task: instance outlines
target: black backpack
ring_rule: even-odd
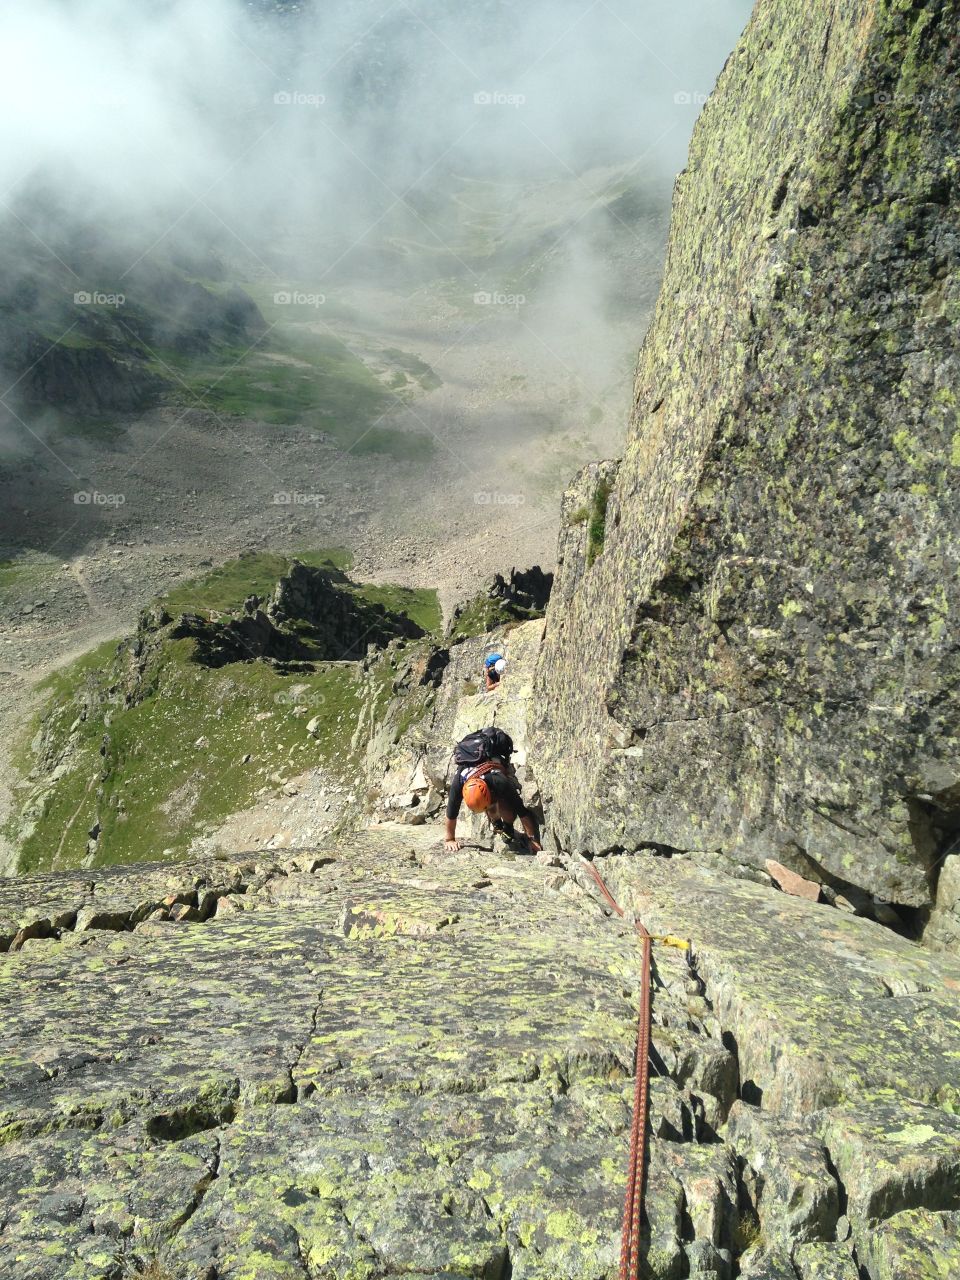
[[[491,726],[467,735],[454,748],[453,758],[458,769],[475,766],[491,759],[499,759],[508,765],[514,749],[513,741],[509,735],[501,729]]]

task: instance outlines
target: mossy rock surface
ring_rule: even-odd
[[[627,1155],[639,976],[633,927],[605,914],[584,869],[469,849],[445,856],[436,829],[385,824],[314,849],[27,877],[0,885],[0,1005],[7,1030],[0,1055],[0,1271],[37,1280],[105,1280],[154,1262],[179,1280],[279,1276],[303,1279],[405,1275],[614,1280]],[[838,1210],[842,1201],[870,1280],[943,1280],[955,1211],[945,1203],[960,1147],[947,1093],[955,1086],[958,1037],[943,1014],[960,981],[956,966],[898,939],[877,946],[879,927],[701,870],[650,857],[602,859],[602,871],[625,907],[639,907],[650,929],[690,934],[693,954],[656,947],[653,1005],[653,1071],[643,1257],[654,1280],[712,1271],[771,1276],[794,1248],[809,1277],[848,1280]],[[895,1015],[881,985],[913,981],[944,1023],[936,1040],[915,1006]],[[763,1233],[744,1231],[750,1195],[757,1195]]]
[[[957,622],[960,615],[960,525],[956,501],[960,388],[960,190],[955,141],[960,125],[956,0],[924,4],[776,0],[759,6],[697,123],[685,172],[678,178],[664,285],[640,355],[627,447],[614,480],[591,467],[570,493],[536,696],[542,711],[534,747],[558,836],[568,848],[660,847],[715,851],[761,867],[770,856],[829,884],[857,886],[885,902],[923,911],[932,901],[941,860],[954,841],[960,803]],[[612,479],[599,548],[599,495]],[[580,744],[572,774],[569,742]]]

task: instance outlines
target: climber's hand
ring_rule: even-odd
[[[451,852],[458,852],[463,846],[463,842],[460,840],[455,838],[445,840],[444,845],[446,851]]]

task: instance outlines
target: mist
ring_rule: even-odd
[[[396,233],[422,239],[426,255],[442,254],[452,270],[469,270],[445,203],[455,179],[481,179],[529,185],[622,164],[651,189],[662,189],[682,165],[692,122],[748,12],[744,0],[692,0],[673,6],[537,0],[527,5],[349,2],[334,6],[244,4],[236,0],[172,0],[147,7],[124,0],[33,0],[0,13],[0,207],[18,213],[35,190],[70,218],[121,234],[130,259],[203,233],[240,258],[270,257],[286,235],[310,242],[314,270],[335,274],[345,249]],[[594,200],[604,187],[588,182],[583,193]],[[503,215],[517,193],[504,192]]]
[[[439,0],[348,0],[326,5],[243,0],[32,0],[0,11],[0,385],[0,497],[0,545],[51,556],[111,539],[178,541],[184,520],[197,533],[190,477],[200,468],[222,500],[253,483],[269,494],[300,481],[305,468],[344,475],[367,448],[398,459],[410,484],[427,468],[436,509],[469,501],[479,482],[471,441],[482,435],[501,453],[517,496],[544,507],[536,526],[552,527],[558,491],[583,460],[619,450],[628,416],[633,366],[661,273],[672,188],[697,114],[749,14],[748,0],[684,0],[673,6],[622,0],[443,3]],[[356,362],[333,391],[344,393],[366,368],[378,381],[368,414],[329,436],[342,455],[333,462],[307,454],[281,485],[286,440],[324,440],[331,414],[352,419],[342,398],[302,414],[303,387],[292,379],[273,406],[263,402],[278,368],[322,367],[335,340]],[[123,487],[126,501],[104,511],[76,512],[73,495]],[[217,401],[204,388],[231,387],[238,367],[249,370],[244,389]],[[381,495],[376,468],[356,465],[356,485]],[[249,527],[270,538],[274,513],[252,510]],[[212,416],[185,441],[188,406]],[[428,362],[422,388],[410,360]],[[236,446],[236,414],[243,415],[242,452]]]
[[[561,491],[584,462],[620,452],[629,418],[636,355],[660,284],[672,190],[698,113],[749,15],[749,0],[524,0],[324,0],[9,0],[0,7],[0,746],[22,723],[37,680],[137,627],[149,602],[240,558],[345,551],[359,580],[435,590],[445,616],[501,572],[555,562]],[[0,867],[3,862],[4,776],[0,769]]]

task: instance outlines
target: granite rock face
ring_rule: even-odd
[[[159,1280],[373,1280],[403,1274],[477,1280],[611,1280],[615,1277],[631,1103],[639,971],[632,923],[609,916],[581,860],[442,853],[438,830],[391,823],[273,861],[260,856],[30,877],[0,885],[0,915],[7,952],[0,967],[0,1273],[24,1280],[122,1280],[145,1272]],[[942,1280],[958,1265],[956,1223],[960,1202],[958,963],[900,939],[872,923],[709,871],[684,858],[603,858],[602,872],[628,911],[640,910],[651,929],[690,937],[691,951],[656,946],[644,1261],[653,1280],[746,1275],[814,1280]]]
[[[63,875],[6,887],[2,914],[19,922],[38,910],[16,900],[19,890],[49,918],[66,918],[93,897],[127,923],[27,940],[2,968],[3,1042],[0,1054],[0,1275],[113,1280],[155,1260],[163,1277],[372,1277],[390,1275],[573,1277],[614,1273],[633,1046],[635,958],[626,926],[608,924],[572,880],[572,896],[544,890],[542,866],[464,853],[437,866],[437,834],[395,826],[356,836],[338,857],[284,863],[135,869],[98,883]],[[153,917],[157,896],[175,896],[178,876],[183,898],[208,885],[221,905],[203,921]],[[686,1106],[676,1089],[664,1106],[679,1125]]]
[[[699,1022],[735,1057],[737,1096],[717,1131],[735,1155],[739,1189],[740,1276],[811,1280],[939,1280],[960,1271],[960,1236],[956,1231],[960,1180],[960,961],[932,953],[870,922],[701,867],[690,857],[620,856],[597,860],[621,904],[637,912],[651,932],[678,935],[691,940],[691,966],[706,1003]]]
[[[566,848],[599,850],[648,846],[717,852],[760,867],[768,857],[839,890],[851,884],[886,902],[927,909],[935,900],[938,871],[957,834],[960,805],[956,637],[960,522],[953,496],[960,465],[960,181],[955,144],[960,121],[960,10],[954,0],[771,2],[759,6],[696,127],[687,170],[678,178],[664,286],[640,356],[628,442],[608,499],[600,554],[587,555],[581,514],[599,477],[588,473],[571,492],[535,700],[540,711],[533,746],[552,820]],[[941,936],[954,936],[949,905],[941,913]]]

